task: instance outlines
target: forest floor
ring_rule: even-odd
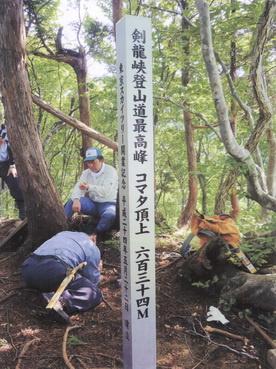
[[[123,358],[121,304],[121,289],[117,286],[116,279],[120,272],[120,252],[110,243],[99,244],[103,261],[103,276],[100,287],[103,292],[105,301],[91,311],[79,314],[73,324],[68,324],[53,310],[45,309],[46,303],[40,293],[24,287],[20,272],[20,266],[25,256],[23,251],[0,251],[0,310],[0,369],[42,369],[46,368],[61,369],[69,367],[77,369],[108,368],[123,368]],[[266,359],[267,350],[271,348],[262,337],[247,321],[231,311],[223,314],[230,322],[227,326],[215,321],[207,322],[207,311],[211,305],[218,307],[218,297],[192,285],[177,281],[174,261],[181,245],[174,237],[161,233],[156,239],[157,324],[157,368],[184,369],[246,369],[269,368]],[[4,219],[0,229],[0,243],[18,223],[13,219]],[[206,325],[246,338],[241,340],[216,333],[206,333]],[[272,328],[258,320],[258,316],[253,314],[252,319],[261,325],[270,337],[274,338]]]

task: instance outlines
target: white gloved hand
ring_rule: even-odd
[[[207,321],[218,321],[222,323],[223,324],[228,324],[229,322],[221,312],[216,307],[212,306],[210,306],[209,311],[207,313]]]

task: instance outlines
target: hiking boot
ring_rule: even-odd
[[[26,219],[27,216],[25,207],[24,200],[16,200],[16,204],[18,208],[19,212],[19,219],[22,220]]]

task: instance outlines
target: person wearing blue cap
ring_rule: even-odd
[[[75,212],[80,213],[94,217],[99,218],[99,222],[97,226],[97,231],[99,235],[111,229],[115,222],[116,214],[116,204],[118,188],[118,176],[116,170],[111,166],[104,163],[104,159],[101,150],[95,147],[93,147],[86,150],[86,158],[83,160],[88,164],[88,169],[84,170],[79,180],[75,186],[71,197],[64,207],[68,219],[70,219]]]

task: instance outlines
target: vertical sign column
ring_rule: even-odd
[[[153,124],[152,77],[151,22],[149,18],[126,16],[118,22],[116,30],[117,66],[118,131],[119,141],[119,179],[121,254],[122,306],[124,368],[129,369],[156,369],[156,314],[155,291],[155,252],[154,209],[154,157]]]

